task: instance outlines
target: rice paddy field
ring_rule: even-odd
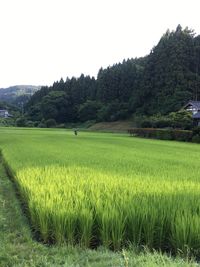
[[[113,250],[119,250],[132,244],[139,247],[145,246],[149,248],[175,253],[180,251],[200,256],[200,173],[199,169],[200,155],[200,146],[196,144],[168,141],[150,140],[130,137],[125,134],[116,134],[85,132],[81,132],[75,137],[72,131],[63,130],[31,129],[0,128],[0,146],[5,164],[13,178],[18,190],[35,235],[40,241],[50,244],[66,244],[74,245],[78,244],[84,247],[95,248],[102,245]]]

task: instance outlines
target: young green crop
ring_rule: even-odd
[[[144,245],[150,248],[175,251],[181,250],[185,252],[191,251],[195,254],[199,254],[200,240],[200,181],[198,163],[200,156],[200,146],[195,144],[129,138],[127,135],[87,133],[80,133],[78,138],[74,138],[73,133],[61,130],[37,130],[1,129],[0,145],[6,162],[12,170],[22,198],[27,207],[32,226],[40,235],[41,240],[45,242],[79,244],[88,247],[94,247],[101,245],[115,249],[119,249],[131,243],[139,246]]]

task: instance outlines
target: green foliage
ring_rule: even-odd
[[[181,110],[177,112],[174,112],[170,113],[168,117],[171,122],[171,126],[174,128],[180,128],[187,129],[191,129],[193,125],[192,114],[192,113],[185,110]]]
[[[194,127],[193,130],[193,135],[199,135],[200,137],[200,126],[196,127]]]
[[[193,135],[192,142],[196,143],[200,143],[200,127],[198,126],[199,127],[195,127],[193,130]]]
[[[41,122],[37,124],[37,127],[40,128],[46,128],[47,126],[45,122]]]
[[[27,121],[26,123],[26,127],[34,127],[34,122],[32,121]]]
[[[180,24],[174,32],[167,31],[162,37],[157,46],[154,47],[149,55],[143,58],[138,58],[125,60],[121,63],[115,64],[104,69],[100,69],[96,79],[92,77],[82,75],[78,78],[67,78],[65,82],[63,79],[49,87],[44,87],[33,95],[26,106],[26,111],[30,120],[39,121],[45,119],[54,118],[57,123],[67,123],[91,120],[106,121],[115,121],[129,117],[134,113],[140,116],[145,115],[150,116],[156,114],[165,115],[180,110],[190,99],[200,99],[200,36],[195,36],[193,32],[187,28],[182,29]],[[180,114],[171,114],[168,119],[156,121],[156,127],[168,127],[168,120],[173,120],[173,128],[182,128],[187,129],[191,126],[189,117],[181,110]],[[148,126],[148,121],[144,126]],[[183,114],[184,119],[180,118]]]
[[[164,116],[164,115],[159,114],[151,116],[137,116],[135,119],[136,123],[138,127],[147,128],[173,128],[178,129],[176,128],[183,129],[191,129],[193,126],[193,121],[191,112],[189,112],[185,110],[181,110],[177,112],[172,112],[169,114]]]
[[[97,112],[100,106],[100,105],[101,104],[96,101],[87,100],[86,102],[80,105],[78,112],[79,118],[81,122],[87,121],[90,120],[96,120],[97,118]]]
[[[0,126],[3,127],[1,126],[6,127],[15,126],[15,120],[12,118],[0,118]]]
[[[136,122],[139,127],[146,128],[161,128],[172,127],[172,120],[167,116],[163,116],[159,114],[158,115],[150,116],[151,117],[143,116],[136,118]]]
[[[134,138],[128,138],[122,135],[101,134],[81,132],[78,138],[74,136],[72,131],[47,129],[41,130],[2,129],[2,135],[0,139],[0,146],[4,148],[3,152],[6,163],[11,168],[22,199],[29,211],[32,228],[36,230],[42,240],[46,242],[66,243],[71,244],[79,243],[83,246],[95,247],[102,244],[106,246],[117,250],[128,244],[176,252],[180,249],[185,253],[199,255],[199,207],[200,203],[199,196],[200,189],[198,179],[198,162],[199,146],[193,144]],[[35,138],[38,142],[35,147]],[[187,247],[187,251],[183,248]]]
[[[54,127],[55,128],[56,127],[56,123],[55,119],[49,119],[45,121],[46,127],[49,128],[53,128]]]
[[[129,113],[128,110],[128,105],[125,103],[119,103],[119,101],[115,101],[113,102],[109,103],[111,104],[104,105],[99,109],[97,115],[98,121],[116,121],[121,119],[122,120],[127,118]]]
[[[16,126],[19,127],[25,127],[26,125],[26,121],[25,117],[19,117],[21,118],[17,118],[16,121]]]
[[[200,135],[194,135],[192,139],[192,142],[196,143],[200,143]]]
[[[64,122],[66,117],[69,116],[68,112],[67,112],[69,107],[68,100],[68,98],[65,92],[59,91],[52,91],[46,96],[44,96],[41,102],[40,109],[41,107],[42,116],[45,120],[52,119],[53,119],[60,123]],[[69,118],[68,118],[69,120],[71,119]]]
[[[187,141],[187,142],[191,141],[193,136],[193,132],[188,130],[180,130],[164,129],[146,128],[132,128],[134,129],[129,129],[128,131],[131,136],[137,136],[149,138],[167,140],[172,140],[183,141]]]

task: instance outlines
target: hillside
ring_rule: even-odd
[[[50,119],[54,119],[57,123],[82,122],[91,120],[98,122],[106,121],[111,122],[121,120],[126,120],[134,114],[149,116],[155,114],[165,115],[171,112],[179,110],[184,104],[190,100],[196,100],[200,99],[200,35],[196,35],[193,31],[187,28],[183,29],[179,24],[175,30],[170,32],[169,30],[163,35],[158,43],[146,57],[125,60],[121,63],[115,64],[104,69],[100,69],[96,78],[82,75],[78,78],[73,77],[65,81],[62,79],[49,87],[43,87],[32,96],[27,104],[26,109],[27,118],[34,121],[43,122]]]
[[[19,85],[17,86],[13,86],[6,88],[0,88],[0,101],[4,101],[8,103],[12,103],[16,104],[19,102],[27,102],[30,97],[37,91],[41,89],[41,86],[23,85]]]

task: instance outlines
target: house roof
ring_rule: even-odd
[[[192,118],[195,119],[200,119],[200,112],[196,112],[198,113],[192,115]]]
[[[200,110],[200,101],[194,101],[190,100],[184,107],[185,108],[189,105],[191,105]]]

